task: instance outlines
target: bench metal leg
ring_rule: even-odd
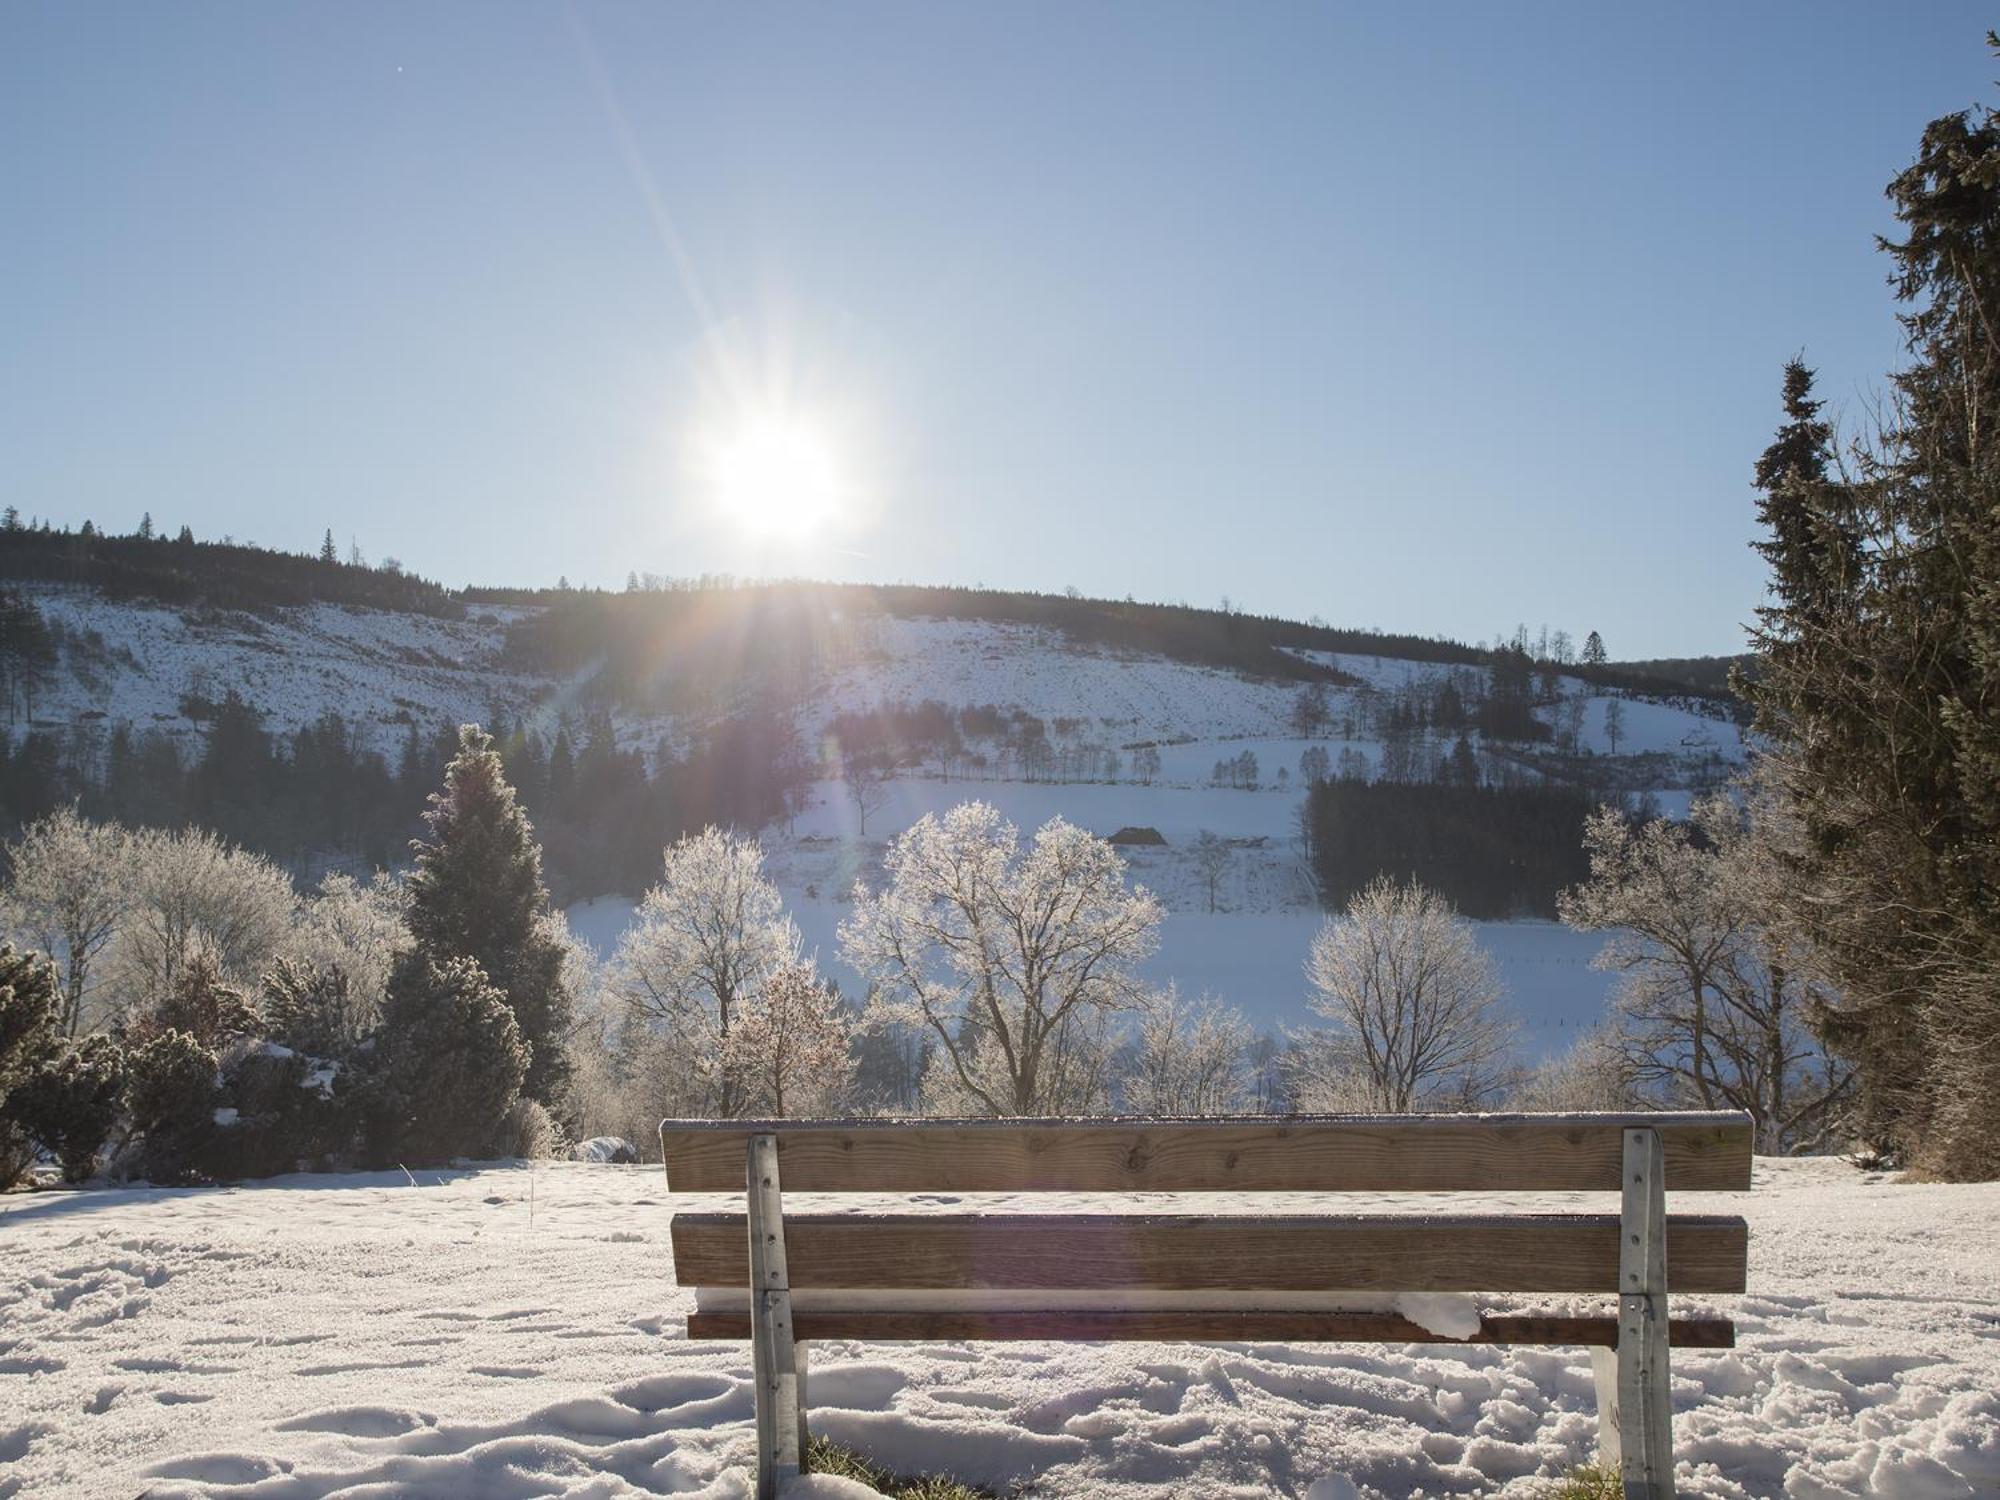
[[[1616,1349],[1599,1345],[1589,1348],[1599,1415],[1598,1465],[1606,1471],[1622,1472],[1623,1450],[1620,1429],[1620,1415],[1618,1395],[1619,1363]]]
[[[1674,1490],[1669,1359],[1663,1144],[1656,1129],[1628,1129],[1624,1134],[1617,1381],[1617,1399],[1608,1425],[1617,1435],[1625,1500],[1673,1500]]]
[[[748,1224],[753,1358],[758,1456],[756,1493],[759,1500],[775,1500],[783,1483],[804,1471],[803,1366],[794,1342],[776,1142],[772,1135],[752,1136],[748,1149]]]

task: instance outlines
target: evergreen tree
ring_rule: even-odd
[[[337,563],[339,559],[339,554],[330,527],[325,532],[318,556],[320,562],[331,565]]]
[[[1581,651],[1580,660],[1585,666],[1603,666],[1609,659],[1600,633],[1593,629],[1588,633]]]
[[[1935,1173],[1988,1177],[2000,1164],[2000,827],[2000,448],[1986,441],[2000,415],[2000,115],[1987,107],[1938,119],[1925,129],[1918,157],[1888,188],[1904,237],[1886,241],[1910,365],[1897,375],[1892,423],[1851,484],[1826,478],[1827,440],[1802,369],[1786,370],[1786,425],[1758,470],[1774,599],[1759,624],[1759,670],[1748,684],[1762,727],[1780,741],[1769,767],[1796,824],[1780,896],[1836,981],[1840,995],[1818,1017],[1823,1035],[1858,1067],[1862,1133],[1904,1149]]]
[[[415,868],[409,878],[409,927],[418,949],[440,968],[459,958],[472,961],[505,998],[529,1057],[524,1092],[552,1108],[559,1103],[569,1071],[562,1043],[570,1024],[571,1001],[563,976],[565,949],[549,925],[550,905],[541,872],[541,852],[489,736],[475,724],[459,729],[457,753],[446,768],[444,792],[432,795],[426,817],[430,838],[414,842]]]
[[[153,520],[149,510],[143,514],[137,534],[141,540],[150,541],[155,539],[155,529]]]
[[[519,1096],[532,1063],[505,993],[487,981],[477,962],[461,957],[438,961],[420,948],[400,958],[387,986],[376,1052],[381,1071],[367,1084],[369,1152],[377,1163],[493,1155],[505,1115]]]

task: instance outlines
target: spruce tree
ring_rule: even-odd
[[[551,906],[541,872],[541,852],[489,736],[475,724],[459,729],[457,752],[446,768],[444,791],[432,795],[426,817],[430,838],[414,842],[415,868],[409,879],[409,927],[418,949],[441,968],[458,958],[472,961],[504,996],[530,1055],[523,1092],[551,1108],[559,1107],[569,1071],[562,1043],[570,1023],[571,1001],[563,978],[564,950],[545,922]]]
[[[1904,237],[1886,241],[1908,354],[1889,425],[1851,483],[1827,476],[1828,436],[1801,366],[1786,369],[1786,424],[1757,470],[1774,598],[1760,617],[1758,670],[1747,686],[1763,728],[1779,742],[1768,768],[1796,825],[1780,896],[1834,978],[1840,995],[1818,1018],[1827,1042],[1855,1061],[1862,1086],[1859,1129],[1948,1177],[1990,1176],[2000,1164],[2000,818],[2000,448],[1986,441],[2000,414],[2000,116],[1985,108],[1942,117],[1925,129],[1917,159],[1888,188]]]
[[[330,527],[325,532],[318,556],[320,562],[331,565],[337,563],[339,559],[339,554]]]

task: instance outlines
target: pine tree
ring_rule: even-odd
[[[318,556],[320,562],[331,565],[337,563],[339,559],[339,554],[330,527],[325,532]]]
[[[409,927],[418,949],[441,968],[455,959],[470,959],[505,997],[530,1055],[523,1092],[551,1108],[559,1106],[569,1072],[562,1041],[569,1027],[571,1003],[563,975],[565,950],[549,926],[550,902],[541,874],[541,852],[489,736],[474,724],[458,731],[457,752],[445,771],[445,790],[432,796],[425,816],[430,838],[413,844],[415,868],[409,879]]]
[[[503,1119],[519,1096],[531,1066],[530,1054],[505,995],[487,980],[478,964],[464,957],[438,962],[420,948],[399,960],[387,986],[377,1049],[380,1071],[368,1086],[369,1154],[379,1163],[491,1155],[498,1145]]]
[[[1904,238],[1886,241],[1910,364],[1894,377],[1898,396],[1890,425],[1851,483],[1827,478],[1825,435],[1802,368],[1787,368],[1786,425],[1758,470],[1774,599],[1760,619],[1758,671],[1747,685],[1763,728],[1780,742],[1768,767],[1795,826],[1778,895],[1835,980],[1840,994],[1818,1017],[1823,1036],[1857,1065],[1861,1088],[1858,1127],[1869,1139],[1894,1144],[1942,1176],[1987,1176],[2000,1169],[2000,1012],[2000,448],[1986,441],[2000,415],[2000,113],[1984,108],[1937,119],[1925,130],[1917,158],[1888,188]]]
[[[1608,659],[1605,645],[1599,632],[1593,629],[1588,633],[1581,651],[1580,661],[1587,666],[1603,666]]]
[[[153,519],[149,511],[143,514],[137,535],[141,540],[150,541],[155,539],[155,529]]]

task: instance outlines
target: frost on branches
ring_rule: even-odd
[[[1039,829],[1024,850],[1016,829],[988,804],[973,802],[924,818],[892,842],[885,857],[886,888],[876,893],[857,883],[853,913],[839,930],[844,955],[871,983],[874,1018],[918,1026],[939,1048],[925,1087],[927,1107],[946,1102],[998,1116],[1062,1113],[1086,1106],[1107,1088],[1110,1015],[1139,1003],[1145,992],[1134,968],[1154,947],[1162,910],[1148,890],[1126,884],[1126,865],[1107,842],[1056,817]]]

